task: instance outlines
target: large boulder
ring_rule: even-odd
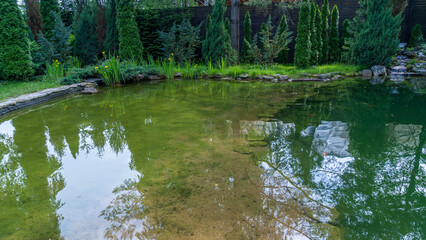
[[[373,72],[369,69],[366,69],[361,72],[362,77],[371,78],[373,76]]]
[[[371,69],[371,72],[372,70],[374,76],[380,76],[385,75],[385,76],[387,75],[386,68],[385,66],[377,65],[375,67],[374,65]]]

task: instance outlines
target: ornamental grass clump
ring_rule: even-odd
[[[101,66],[95,68],[102,77],[107,85],[115,85],[125,80],[124,79],[121,69],[121,64],[119,58],[110,54],[108,54],[108,56]],[[103,52],[104,57],[105,56],[105,52]]]
[[[47,62],[46,67],[44,79],[46,81],[52,82],[56,82],[60,79],[66,75],[66,70],[63,64],[57,60],[56,60],[51,63],[53,64],[48,63]]]
[[[175,68],[175,64],[173,56],[175,54],[171,53],[170,57],[166,60],[161,61],[159,65],[162,70],[163,74],[165,75],[167,79],[172,79],[174,78]]]

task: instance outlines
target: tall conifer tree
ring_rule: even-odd
[[[310,65],[311,61],[311,48],[312,46],[310,38],[310,32],[309,28],[311,24],[310,7],[310,3],[306,0],[304,0],[300,9],[298,26],[296,43],[295,52],[295,65],[301,67],[306,67]]]
[[[27,21],[27,25],[29,26],[33,36],[34,36],[35,40],[40,31],[43,31],[42,17],[41,17],[39,1],[37,0],[25,0],[26,11]]]
[[[329,5],[329,0],[324,0],[324,2],[321,11],[321,20],[322,44],[321,63],[327,63],[329,60],[329,50],[330,52],[329,45],[329,19],[328,19],[330,14]]]
[[[285,14],[283,14],[281,19],[277,30],[280,35],[287,33],[289,29],[288,30],[288,25],[287,18]],[[288,55],[289,51],[287,50],[288,49],[281,51],[279,55],[278,54],[277,62],[282,64],[287,63],[288,59]]]
[[[331,16],[330,35],[330,39],[329,44],[330,54],[329,59],[332,63],[340,61],[341,51],[340,41],[339,34],[339,12],[337,6],[338,5],[335,5],[332,11]]]
[[[315,3],[315,7],[314,22],[313,27],[315,31],[313,36],[311,36],[312,40],[312,54],[313,58],[311,62],[316,65],[321,63],[322,57],[322,44],[323,46],[322,37],[321,17],[321,13],[318,5],[316,4]]]
[[[242,50],[242,58],[244,61],[248,61],[249,59],[249,52],[250,46],[247,44],[252,42],[252,26],[251,19],[249,11],[247,11],[245,16],[244,25],[244,38]]]
[[[108,3],[106,17],[107,15],[107,29],[106,36],[104,44],[104,48],[106,52],[109,52],[113,54],[118,54],[119,48],[119,41],[118,37],[119,35],[117,27],[117,13],[116,4],[115,0],[109,0]]]
[[[116,0],[117,6],[117,25],[119,33],[119,51],[121,59],[133,60],[142,61],[143,47],[140,37],[139,29],[136,22],[135,17],[134,0]]]
[[[74,53],[82,62],[85,65],[94,63],[96,59],[98,48],[99,43],[97,41],[95,27],[95,15],[92,9],[89,6],[91,5],[87,5],[83,9],[79,17],[78,22],[74,25],[76,26],[75,33],[76,38],[74,48]]]
[[[33,64],[29,49],[29,37],[23,17],[16,0],[1,0],[0,4],[0,76],[6,80],[20,80],[28,78],[34,74]]]
[[[55,25],[55,18],[53,13],[60,13],[60,10],[58,0],[41,0],[40,3],[40,9],[42,17],[43,24],[44,30],[44,35],[49,39],[52,35],[52,30],[54,29]]]

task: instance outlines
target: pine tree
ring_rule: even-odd
[[[277,30],[277,32],[281,35],[289,31],[286,15],[284,14],[283,14],[278,27]],[[277,62],[282,64],[287,63],[288,59],[288,55],[289,51],[287,49],[282,51],[281,52],[278,56],[277,61]]]
[[[116,4],[115,0],[109,0],[107,12],[106,14],[107,18],[107,27],[106,38],[104,44],[104,48],[106,52],[109,52],[113,54],[118,54],[119,48],[118,31],[116,21],[117,23],[117,13]]]
[[[401,29],[400,25],[402,21],[401,15],[393,16],[392,13],[392,8],[389,3],[389,0],[360,0],[360,7],[357,12],[356,16],[350,25],[350,32],[353,33],[353,38],[348,41],[350,50],[350,61],[357,64],[368,65],[385,65],[389,63],[393,55],[395,55],[399,47],[399,41],[398,36]]]
[[[295,52],[295,65],[299,67],[306,67],[310,65],[311,55],[311,48],[312,46],[310,38],[310,32],[309,27],[311,23],[310,10],[310,5],[308,1],[304,0],[300,9],[299,20],[298,26],[296,43]]]
[[[16,0],[1,0],[0,5],[0,75],[3,79],[10,80],[20,80],[25,79],[33,75],[34,72],[32,59],[30,53],[29,46],[29,37],[22,14],[17,4]]]
[[[252,41],[252,28],[251,19],[249,11],[247,11],[245,16],[244,25],[244,39],[242,49],[242,59],[245,61],[249,61],[249,54],[248,54],[250,47],[248,43],[251,43]]]
[[[210,61],[215,64],[222,60],[224,58],[229,62],[235,61],[236,54],[231,45],[230,35],[228,33],[225,28],[224,18],[224,14],[226,9],[225,0],[217,0],[213,8],[212,15],[212,20],[211,25],[208,29],[204,43],[203,41],[202,51],[203,57],[205,61]]]
[[[422,28],[420,24],[416,24],[413,28],[411,32],[411,34],[408,46],[411,47],[417,47],[421,44],[422,44],[424,40],[422,30]]]
[[[312,47],[312,58],[311,63],[315,65],[319,64],[321,63],[322,55],[322,42],[321,13],[318,5],[316,3],[315,5],[314,17],[314,21],[313,28],[315,29],[314,33],[311,37]]]
[[[75,31],[75,36],[76,38],[74,48],[74,53],[81,61],[83,65],[93,64],[96,61],[98,43],[96,38],[95,25],[95,18],[93,10],[87,5],[81,12],[77,23],[75,23],[76,28]]]
[[[43,31],[42,17],[41,16],[39,2],[38,0],[25,0],[26,12],[27,20],[27,24],[30,28],[33,35],[35,39],[36,37],[40,31]]]
[[[69,59],[71,51],[71,48],[68,40],[71,33],[71,29],[69,27],[65,27],[65,26],[59,14],[58,13],[54,13],[55,21],[55,27],[53,31],[52,32],[53,35],[50,42],[53,46],[55,50],[55,58],[59,61],[63,63],[67,61]]]
[[[59,5],[58,0],[40,0],[40,9],[42,17],[43,24],[44,30],[44,35],[48,38],[49,38],[53,35],[52,32],[55,26],[55,18],[53,14],[54,13],[60,13]]]
[[[329,45],[329,24],[328,19],[330,14],[329,5],[329,0],[324,0],[324,2],[321,11],[321,20],[322,44],[321,63],[328,63],[329,59],[329,50],[330,52]]]
[[[119,33],[119,51],[121,59],[126,60],[134,60],[141,61],[143,56],[143,46],[141,41],[138,27],[135,19],[134,0],[116,0],[117,8],[117,26]]]
[[[337,7],[337,5],[335,5],[332,11],[331,16],[330,37],[329,46],[330,52],[329,61],[333,63],[340,61],[341,50],[339,34],[339,11]]]

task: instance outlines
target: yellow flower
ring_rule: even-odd
[[[171,53],[171,57],[172,56],[175,54]]]
[[[102,52],[102,54],[105,54],[105,52]]]
[[[95,67],[95,69],[98,69],[98,67]]]
[[[108,68],[108,66],[105,66],[105,68]]]
[[[171,58],[167,59],[170,61],[171,61]]]

